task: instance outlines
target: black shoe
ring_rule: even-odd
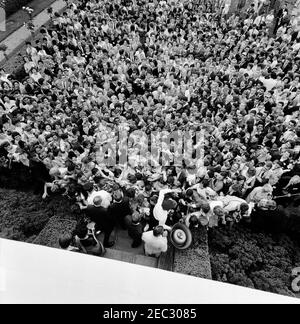
[[[113,247],[115,245],[115,241],[110,241],[112,242],[109,242],[105,244],[104,243],[104,247],[109,248]]]

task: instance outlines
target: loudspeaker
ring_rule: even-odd
[[[189,248],[192,243],[192,234],[190,230],[186,225],[181,223],[176,223],[173,227],[169,235],[170,241],[174,247],[180,250],[183,250]]]

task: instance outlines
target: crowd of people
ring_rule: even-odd
[[[96,223],[95,231],[105,231],[104,247],[111,247],[110,234],[117,224],[128,231],[133,240],[132,246],[137,247],[144,241],[147,255],[157,255],[166,249],[166,230],[181,220],[189,226],[203,226],[209,228],[230,225],[243,219],[248,220],[254,208],[271,209],[277,208],[274,196],[299,193],[300,137],[299,109],[300,105],[300,35],[287,7],[283,7],[280,14],[252,5],[243,16],[229,14],[225,1],[133,0],[73,0],[62,14],[55,13],[49,28],[42,27],[40,40],[27,43],[24,61],[25,80],[18,80],[1,69],[0,134],[0,164],[9,168],[12,163],[21,163],[29,167],[36,161],[42,162],[49,171],[52,181],[45,184],[44,199],[54,191],[75,199],[90,219]],[[177,130],[191,134],[192,158],[199,145],[196,134],[201,131],[203,155],[190,164],[187,160],[181,165],[174,163],[177,152],[173,141],[168,147],[157,140],[156,155],[147,154],[142,162],[138,154],[141,145],[148,148],[149,144],[136,135],[128,148],[128,161],[120,163],[117,156],[115,165],[107,165],[99,157],[100,151],[107,159],[112,152],[107,148],[122,128],[130,134],[140,130],[145,134],[159,136],[165,131],[171,133]],[[82,245],[89,236],[87,226],[80,226],[76,236]],[[171,162],[167,165],[162,163],[162,154],[167,154]]]

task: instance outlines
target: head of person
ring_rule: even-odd
[[[213,212],[219,219],[225,215],[223,208],[219,207],[221,206],[216,206],[213,210]]]
[[[118,203],[122,202],[124,195],[121,189],[118,189],[113,192],[113,196],[114,202]]]
[[[164,231],[164,227],[162,226],[158,226],[153,229],[153,234],[155,237],[159,237],[159,236],[163,235]]]
[[[64,234],[59,237],[59,245],[62,249],[66,249],[71,245],[72,239],[72,235],[70,234]]]
[[[92,191],[94,187],[93,184],[94,183],[88,182],[83,185],[83,190],[87,191],[88,192]]]
[[[102,203],[102,197],[98,196],[97,196],[93,199],[93,203],[94,207],[100,207]]]
[[[139,223],[141,219],[141,214],[137,212],[134,212],[132,215],[132,222],[135,224]]]
[[[186,192],[186,196],[188,197],[192,197],[193,195],[193,189],[188,189]]]
[[[205,202],[201,205],[201,210],[206,214],[210,212],[211,209],[209,203]]]
[[[192,215],[189,220],[190,226],[191,227],[196,227],[198,225],[199,221],[196,215]]]
[[[256,175],[256,171],[255,167],[250,167],[247,172],[247,175],[250,177],[252,177]]]
[[[154,206],[154,204],[155,206],[158,200],[158,196],[156,195],[154,195],[150,197],[150,205]]]
[[[240,206],[240,210],[242,218],[243,217],[248,217],[249,215],[249,205],[247,203],[242,203]]]
[[[273,163],[269,161],[267,163],[266,161],[265,168],[267,170],[271,170],[273,165]]]
[[[167,211],[176,209],[177,205],[177,202],[175,200],[171,199],[165,199],[162,204],[162,208],[165,210],[167,210]]]
[[[88,229],[86,225],[85,224],[81,224],[77,227],[75,232],[79,239],[85,239],[87,237],[88,233]]]
[[[128,198],[134,199],[136,195],[136,190],[133,188],[129,188],[126,190],[126,194]]]
[[[273,189],[271,185],[269,184],[265,184],[263,187],[263,192],[271,194],[273,191]]]

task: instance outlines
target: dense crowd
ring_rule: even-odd
[[[227,2],[202,0],[186,1],[171,0],[165,1],[121,0],[109,1],[73,0],[62,14],[55,13],[51,26],[41,30],[42,38],[34,43],[27,42],[24,60],[25,80],[16,80],[1,69],[0,138],[0,165],[8,167],[17,162],[29,167],[36,161],[44,163],[53,181],[45,184],[44,199],[52,192],[60,192],[76,200],[89,217],[97,223],[99,212],[103,213],[99,228],[105,229],[105,246],[112,246],[109,237],[116,223],[128,230],[135,247],[155,237],[164,238],[164,229],[185,218],[187,226],[204,226],[210,228],[249,219],[253,208],[272,209],[277,207],[273,196],[299,193],[300,131],[299,115],[300,99],[300,36],[286,6],[276,14],[262,6],[251,5],[244,16],[228,15]],[[148,154],[143,162],[138,153],[140,147],[150,145],[138,136],[133,136],[133,144],[128,146],[128,161],[107,166],[99,157],[100,150],[107,159],[112,152],[106,149],[121,130],[132,132],[141,131],[147,135],[178,131],[191,133],[192,157],[199,146],[196,134],[200,132],[205,135],[201,140],[203,155],[190,164],[187,160],[181,165],[174,164],[176,153],[174,140],[169,147],[157,141],[155,156]],[[85,226],[77,230],[77,238],[84,240],[88,233]],[[169,165],[162,164],[162,154],[169,156]],[[147,254],[158,254],[150,249]]]

